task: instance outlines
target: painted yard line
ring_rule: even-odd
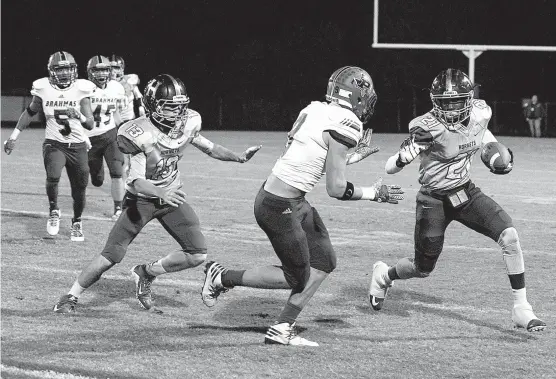
[[[95,379],[97,378],[87,376],[68,374],[70,373],[62,373],[50,370],[36,370],[24,369],[12,366],[8,366],[0,363],[0,369],[1,373],[6,374],[10,374],[22,376],[23,375],[29,377],[43,379]]]
[[[370,244],[382,243],[405,248],[410,252],[413,248],[412,235],[401,233],[394,233],[390,231],[373,231],[366,234],[356,233],[351,233],[352,229],[333,229],[332,234],[337,233],[342,236],[335,237],[331,236],[332,243],[336,246],[351,245],[355,242],[366,242]],[[223,228],[219,226],[213,226],[205,223],[202,227],[204,233],[212,238],[218,238],[235,241],[246,244],[257,245],[268,245],[269,243],[264,236],[258,237],[247,234],[257,229],[253,226],[245,226],[234,228]],[[462,245],[455,245],[445,244],[443,250],[461,250],[469,252],[488,253],[495,253],[500,251],[497,247],[477,247]],[[11,213],[17,215],[21,214],[30,217],[47,217],[47,212],[23,212],[1,209],[2,212]],[[525,250],[525,255],[533,255],[554,256],[556,252],[537,250]],[[82,218],[86,220],[105,221],[114,222],[109,218],[103,218],[91,216],[83,216]],[[150,227],[162,227],[159,223],[153,222]],[[409,242],[403,242],[395,241],[396,238],[403,238]]]

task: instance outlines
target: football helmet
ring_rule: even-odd
[[[144,106],[149,118],[156,127],[171,138],[179,138],[183,135],[183,131],[187,120],[187,111],[190,100],[187,94],[185,86],[181,80],[168,74],[160,74],[148,82],[144,90],[143,101]]]
[[[112,69],[112,79],[118,80],[119,81],[124,75],[125,66],[125,62],[123,58],[114,54],[111,57],[110,62]]]
[[[47,67],[49,74],[49,80],[51,84],[63,89],[68,87],[74,83],[78,75],[76,62],[74,58],[70,53],[63,51],[59,51],[50,56]]]
[[[366,71],[358,67],[352,66],[345,66],[335,71],[329,79],[326,96],[326,100],[330,102],[335,103],[345,108],[352,110],[355,115],[364,123],[368,122],[373,113],[377,98],[372,79]]]
[[[90,58],[87,64],[87,69],[88,79],[100,88],[104,88],[110,79],[111,73],[111,63],[107,57],[99,55],[97,55],[91,58]]]
[[[432,114],[438,119],[450,130],[455,131],[467,126],[460,124],[469,118],[472,107],[472,101],[474,94],[474,85],[466,74],[459,70],[451,68],[448,68],[437,75],[432,83],[430,90],[430,96],[433,106]]]

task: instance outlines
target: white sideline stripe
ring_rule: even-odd
[[[66,373],[62,373],[50,370],[36,370],[22,369],[17,367],[0,364],[0,372],[2,373],[18,375],[23,375],[41,379],[97,379],[93,377],[79,375],[75,375]]]
[[[348,245],[352,244],[356,241],[373,243],[382,242],[395,246],[407,248],[409,252],[413,251],[413,236],[405,233],[396,233],[389,231],[373,231],[366,234],[355,233],[350,229],[334,229],[338,236],[331,236],[331,243],[336,246]],[[245,226],[233,228],[225,228],[204,224],[204,233],[212,238],[221,238],[246,244],[257,245],[269,245],[267,238],[240,234],[243,232],[251,232],[258,229],[253,226]],[[477,247],[462,245],[456,245],[444,244],[443,251],[450,250],[462,250],[470,252],[497,252],[500,250],[495,247]],[[35,216],[42,216],[47,217],[48,213],[44,212],[15,211],[11,210],[1,209],[2,212]],[[532,255],[554,256],[554,252],[538,250],[526,250],[524,254]],[[110,218],[105,218],[90,216],[89,217],[83,216],[84,219],[113,222]],[[408,242],[399,242],[392,239],[402,238]],[[153,223],[152,226],[162,228],[159,223]],[[218,230],[205,229],[218,227]]]

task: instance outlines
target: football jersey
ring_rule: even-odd
[[[131,156],[126,183],[126,189],[137,196],[148,197],[152,196],[140,193],[134,189],[133,181],[139,178],[145,179],[156,186],[168,189],[176,189],[182,186],[177,162],[182,158],[184,150],[191,141],[200,134],[202,120],[200,114],[192,109],[188,109],[186,125],[183,135],[176,139],[170,138],[153,125],[148,117],[142,116],[121,125],[118,130],[118,143],[121,147],[121,139],[125,138],[135,149]],[[123,153],[130,153],[128,150]]]
[[[67,114],[67,109],[71,107],[81,111],[80,102],[83,98],[90,97],[95,90],[96,86],[90,81],[83,79],[77,79],[73,84],[66,88],[62,89],[55,87],[50,83],[49,79],[45,77],[34,81],[30,94],[42,98],[42,106],[46,121],[45,138],[55,140],[66,143],[75,143],[84,142],[86,138],[85,130],[78,119],[69,118]]]
[[[94,122],[93,130],[87,131],[87,135],[91,137],[100,135],[116,127],[113,114],[124,101],[125,93],[123,86],[117,82],[113,81],[108,81],[104,89],[97,87],[94,94],[91,97],[91,107],[93,112]]]
[[[419,171],[419,182],[422,186],[431,190],[449,190],[464,184],[469,180],[471,164],[475,154],[481,147],[483,137],[487,129],[492,113],[491,108],[482,100],[474,99],[467,128],[463,128],[458,131],[450,131],[436,118],[429,112],[411,121],[409,125],[410,133],[420,128],[432,135],[433,141],[431,147],[420,154],[421,161]]]
[[[314,101],[300,112],[299,116],[288,135],[288,140],[285,151],[275,164],[272,171],[274,175],[284,182],[304,192],[310,192],[323,175],[325,170],[325,163],[329,145],[323,140],[323,132],[328,131],[332,133],[351,147],[356,146],[362,136],[363,126],[361,122],[353,112],[344,108],[324,102]]]
[[[120,111],[121,119],[127,121],[135,118],[134,107],[133,102],[135,98],[134,91],[139,91],[135,89],[139,86],[139,77],[135,74],[128,74],[123,76],[122,76],[118,82],[124,88],[126,100],[122,107]]]

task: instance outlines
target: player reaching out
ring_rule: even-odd
[[[91,129],[93,125],[93,118],[90,102],[90,97],[95,89],[95,85],[90,81],[77,78],[77,65],[73,56],[65,51],[60,51],[51,55],[47,65],[49,76],[34,81],[31,91],[33,98],[27,108],[21,115],[14,130],[8,140],[4,142],[4,149],[7,154],[11,154],[19,134],[23,130],[28,127],[33,116],[42,110],[46,119],[45,139],[43,145],[43,156],[46,173],[46,191],[49,202],[49,218],[47,222],[47,232],[51,235],[57,235],[59,231],[61,212],[58,205],[58,187],[63,168],[66,167],[67,174],[71,185],[71,193],[73,200],[73,215],[70,232],[72,241],[83,241],[84,237],[81,218],[85,203],[85,194],[88,181],[89,169],[87,163],[87,151],[89,142],[84,129]]]
[[[399,186],[382,185],[380,180],[375,185],[366,187],[355,185],[345,179],[348,149],[355,147],[363,136],[363,125],[370,120],[377,98],[371,77],[366,71],[358,67],[346,66],[335,71],[329,79],[326,98],[327,102],[312,102],[302,110],[288,135],[286,149],[275,165],[269,177],[263,184],[255,200],[254,210],[257,223],[267,235],[282,266],[268,266],[238,270],[227,269],[215,262],[207,262],[205,269],[205,280],[202,290],[202,299],[207,306],[214,306],[219,295],[236,286],[271,289],[291,289],[290,296],[276,323],[268,328],[265,338],[265,343],[315,346],[319,345],[295,334],[295,324],[297,317],[313,296],[321,284],[336,267],[336,256],[326,228],[316,209],[310,205],[305,197],[326,172],[326,186],[329,196],[342,200],[367,200],[396,204],[402,198]]]
[[[129,245],[149,221],[157,219],[182,248],[152,263],[133,266],[132,271],[136,284],[136,296],[143,308],[152,310],[154,305],[150,286],[158,275],[195,267],[205,262],[207,251],[204,236],[200,229],[199,220],[194,210],[186,201],[186,194],[180,189],[182,185],[178,164],[187,146],[191,144],[211,157],[219,160],[246,163],[262,146],[249,147],[242,155],[237,155],[228,149],[212,142],[201,135],[201,116],[194,110],[188,109],[189,99],[183,81],[170,75],[162,74],[149,81],[144,92],[144,101],[148,114],[123,124],[118,131],[118,145],[121,151],[131,155],[130,174],[127,179],[123,210],[113,227],[103,250],[79,275],[67,295],[63,295],[54,307],[56,313],[73,312],[81,294],[99,279],[101,275],[123,259]]]
[[[532,331],[544,330],[546,324],[536,317],[526,297],[523,255],[517,232],[509,215],[494,201],[473,184],[470,178],[470,170],[473,157],[483,144],[497,141],[487,127],[492,113],[490,108],[483,100],[473,99],[474,87],[467,75],[457,69],[446,69],[435,78],[430,89],[433,110],[411,121],[409,125],[410,135],[404,142],[398,152],[387,161],[386,172],[390,174],[397,173],[419,156],[421,160],[419,171],[419,182],[422,186],[417,195],[414,258],[402,258],[393,267],[379,261],[374,264],[369,293],[372,309],[381,310],[388,289],[394,280],[427,277],[433,270],[443,247],[445,230],[451,221],[456,221],[496,241],[501,248],[514,299],[512,318],[516,326]],[[496,174],[505,174],[512,170],[513,156],[511,163]]]

